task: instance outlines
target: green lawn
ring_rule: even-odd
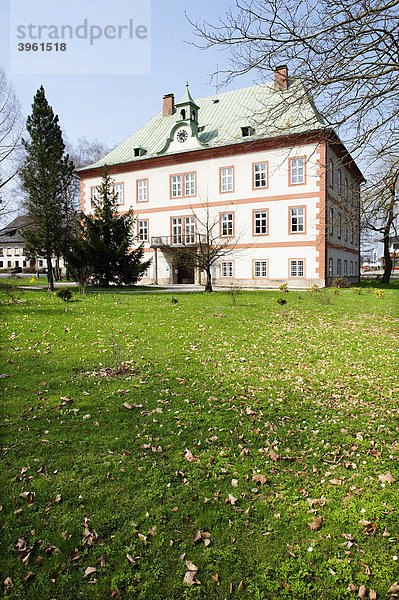
[[[0,305],[3,366],[1,501],[1,582],[12,580],[6,597],[24,600],[131,599],[335,599],[356,598],[360,585],[377,592],[377,598],[389,598],[388,590],[398,579],[399,384],[398,373],[399,289],[387,289],[379,299],[375,291],[362,289],[360,295],[348,289],[330,297],[329,292],[303,293],[242,292],[233,308],[229,292],[180,294],[174,306],[169,294],[91,295],[69,304],[46,292],[26,292],[17,303]],[[123,376],[107,377],[121,360],[127,362]],[[282,307],[276,301],[281,297],[288,302]]]

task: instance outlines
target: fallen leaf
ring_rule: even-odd
[[[32,504],[34,502],[35,496],[35,492],[23,492],[18,495],[22,498],[25,499],[26,499],[28,505]]]
[[[193,543],[196,543],[202,540],[201,530],[197,530],[194,535],[193,538]]]
[[[317,530],[321,528],[323,522],[323,518],[321,517],[315,517],[312,522],[312,523],[309,524],[309,527],[313,530]]]
[[[370,588],[369,595],[369,599],[372,600],[376,600],[377,598],[377,592],[375,590],[371,589]]]
[[[111,593],[111,599],[116,600],[120,597],[120,592],[118,588],[115,588]]]
[[[226,502],[230,502],[233,506],[236,504],[237,500],[238,499],[233,496],[235,495],[229,494],[227,500],[226,498]]]
[[[392,584],[388,591],[393,593],[398,592],[399,592],[399,586],[398,582],[396,582]]]
[[[129,451],[124,449],[123,451],[122,449],[122,455],[126,457],[131,455],[131,452]]]
[[[126,554],[126,557],[129,562],[132,566],[135,566],[137,563],[136,562],[130,554]]]
[[[98,570],[94,567],[87,567],[84,574],[84,577],[86,577],[96,572]]]
[[[134,405],[128,402],[124,402],[123,405],[126,408],[130,410],[134,408]]]
[[[190,571],[190,570],[185,573],[185,575],[183,581],[183,583],[190,586],[195,584],[199,586],[201,582],[197,579],[195,571]]]
[[[366,587],[363,585],[361,585],[359,589],[358,596],[361,600],[365,600],[366,598]]]
[[[219,583],[219,574],[217,573],[215,574],[214,574],[211,576],[213,581],[216,583]]]
[[[347,587],[347,590],[350,592],[354,592],[358,590],[358,587],[357,586],[353,584],[349,584]]]
[[[333,485],[341,485],[342,483],[343,482],[339,479],[334,478],[330,480],[329,479],[329,483],[331,483]]]
[[[147,537],[140,533],[137,534],[140,540],[144,542],[148,541],[147,540]]]
[[[243,580],[241,580],[238,586],[238,590],[241,591],[243,590],[244,586]]]
[[[232,479],[231,484],[233,487],[237,487],[238,485],[238,480],[236,479]]]
[[[60,503],[62,500],[62,498],[60,494],[57,494],[54,501],[56,503]]]
[[[267,479],[265,475],[257,474],[255,475],[253,475],[252,480],[253,481],[262,485],[264,485],[267,481]]]
[[[22,579],[23,582],[29,581],[35,577],[35,574],[32,572],[30,572],[26,574]]]
[[[191,452],[190,450],[186,449],[184,454],[184,458],[189,462],[195,462],[197,460]]]
[[[396,481],[390,471],[386,472],[388,473],[378,475],[378,478],[380,482],[387,482],[392,483]]]
[[[270,449],[268,453],[272,461],[277,461],[279,459],[279,455],[272,449]]]
[[[7,577],[4,581],[3,583],[5,592],[6,592],[13,587],[13,583],[10,577]]]
[[[186,566],[189,571],[194,571],[194,572],[198,571],[198,567],[190,561],[186,560],[185,562]]]

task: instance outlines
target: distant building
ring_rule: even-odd
[[[133,207],[136,218],[137,243],[143,243],[146,257],[154,259],[143,281],[161,283],[200,283],[205,278],[193,265],[179,263],[179,246],[198,244],[206,207],[219,222],[220,240],[233,237],[236,242],[233,254],[223,257],[213,266],[212,282],[223,286],[237,280],[244,286],[277,287],[286,281],[290,287],[328,286],[336,276],[343,276],[354,282],[359,281],[360,259],[359,233],[360,229],[359,187],[364,178],[337,135],[326,127],[298,79],[289,78],[286,66],[276,68],[274,82],[221,93],[194,100],[187,87],[182,99],[176,104],[173,93],[163,96],[163,109],[133,135],[99,161],[80,170],[81,186],[81,210],[86,213],[91,213],[105,164],[114,180],[114,189],[121,213]],[[263,119],[266,107],[275,107],[273,118]]]
[[[39,258],[36,260],[31,260],[26,256],[25,243],[23,235],[23,230],[29,226],[30,222],[30,218],[26,215],[17,217],[8,225],[0,230],[0,272],[5,272],[21,268],[23,272],[38,272],[45,273],[47,269],[47,260],[43,258]],[[60,269],[64,271],[64,265],[62,259],[60,259]]]

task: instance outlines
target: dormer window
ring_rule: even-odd
[[[255,131],[252,127],[248,126],[244,126],[246,127],[241,127],[242,137],[247,137],[252,135],[256,132]]]
[[[137,157],[144,155],[147,151],[144,148],[140,147],[136,147],[138,148],[134,148],[134,156]]]
[[[180,112],[180,114],[183,120],[187,119],[186,118],[186,110],[184,109],[183,108]]]

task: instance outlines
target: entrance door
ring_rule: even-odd
[[[192,267],[178,267],[177,282],[179,284],[193,284],[194,282],[194,268]]]

